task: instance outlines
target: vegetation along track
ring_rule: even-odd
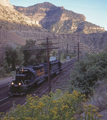
[[[70,71],[72,67],[74,62],[78,60],[75,58],[73,59],[68,61],[62,64],[62,72],[61,72],[55,77],[51,80],[51,89],[53,93],[61,84],[64,84],[68,78],[70,73]],[[26,95],[24,96],[8,96],[4,98],[1,100],[0,101],[0,112],[7,112],[13,105],[13,101],[16,105],[19,104],[25,104],[26,99]],[[35,90],[35,88],[28,94],[31,94],[35,96],[39,96],[40,97],[45,94],[45,95],[48,94],[48,81],[44,82],[42,85],[38,85]]]

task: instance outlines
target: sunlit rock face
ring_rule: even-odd
[[[11,7],[9,8],[13,8],[14,7],[10,4],[9,0],[0,0],[0,4],[4,6]]]

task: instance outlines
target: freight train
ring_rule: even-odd
[[[12,95],[23,95],[25,94],[33,88],[37,86],[40,83],[46,80],[47,78],[48,80],[48,65],[49,64],[45,63],[37,66],[31,66],[19,68],[20,69],[16,70],[16,73],[15,80],[14,80],[10,83],[9,90],[9,94]],[[54,60],[56,61],[51,61],[50,64],[50,75],[52,76],[59,73],[62,70],[61,65],[62,63],[58,60]]]

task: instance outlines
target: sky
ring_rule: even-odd
[[[9,2],[13,5],[26,7],[40,3],[49,2],[55,5],[55,6],[59,6],[59,7],[63,6],[65,9],[73,11],[73,12],[82,14],[86,17],[86,21],[87,21],[105,28],[106,31],[107,29],[107,0],[55,0],[57,1],[53,0],[46,0],[48,1],[42,0],[9,0]]]

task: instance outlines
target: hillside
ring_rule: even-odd
[[[41,41],[36,39],[46,39],[47,37],[52,38],[56,38],[51,40],[54,42],[59,42],[59,44],[60,50],[65,49],[66,49],[68,43],[68,50],[73,52],[74,50],[74,46],[78,41],[77,34],[80,34],[80,41],[83,45],[83,48],[79,51],[84,52],[97,52],[103,50],[107,45],[106,38],[107,40],[107,32],[104,32],[103,28],[100,27],[86,21],[84,20],[86,19],[84,15],[74,13],[74,12],[66,10],[62,7],[57,7],[50,3],[45,3],[39,4],[25,8],[23,7],[14,7],[19,10],[20,10],[20,12],[16,11],[13,6],[9,3],[9,0],[0,0],[0,41],[5,41],[5,42],[14,46],[19,45],[25,44],[25,41],[29,39],[37,40],[37,44],[39,43],[40,45]],[[28,17],[24,15],[28,15],[30,17]],[[35,18],[35,19],[32,18],[36,17]],[[54,22],[53,23],[53,24],[50,23]]]
[[[52,32],[59,33],[67,33],[65,34],[72,33],[78,33],[78,32],[87,34],[92,33],[103,32],[105,31],[104,28],[101,27],[94,24],[90,23],[86,21],[85,22],[86,18],[84,15],[75,13],[75,12],[67,10],[63,7],[58,7],[50,3],[46,2],[39,4],[37,4],[32,6],[26,7],[22,7],[14,6],[15,9],[20,12],[27,16],[36,20],[36,22],[42,25],[42,27]]]
[[[9,3],[9,0],[0,0],[0,29],[5,30],[21,30],[19,31],[24,30],[28,30],[26,31],[31,30],[31,31],[34,30],[38,31],[42,31],[44,30],[41,26],[41,25],[36,22],[37,21],[33,19],[26,16],[15,10],[13,6]]]
[[[12,41],[13,45],[15,44],[19,44],[21,45],[25,43],[25,39],[24,39],[15,33],[17,31],[24,32],[22,31],[33,32],[31,31],[40,32],[44,32],[48,31],[46,30],[43,28],[42,28],[40,24],[36,24],[36,21],[35,20],[28,17],[15,10],[13,6],[9,3],[9,0],[0,0],[0,41],[7,41],[8,44],[11,44]]]

